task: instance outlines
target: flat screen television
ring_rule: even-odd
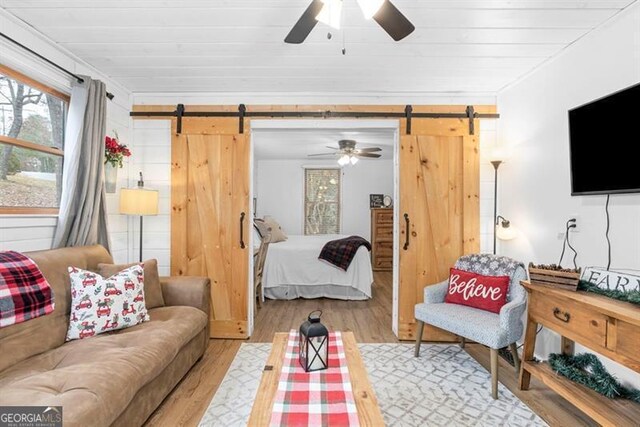
[[[569,111],[571,186],[572,195],[586,195],[640,192],[640,159],[629,152],[630,148],[638,149],[640,142],[637,127],[640,123],[640,83],[633,86],[578,107]]]

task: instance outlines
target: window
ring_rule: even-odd
[[[305,235],[330,234],[338,234],[340,231],[340,200],[341,178],[341,169],[305,169]]]
[[[0,65],[0,213],[57,213],[61,194],[64,130],[69,98],[68,96],[8,68]]]

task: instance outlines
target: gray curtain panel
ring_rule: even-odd
[[[58,222],[54,238],[53,247],[62,247],[101,244],[109,250],[110,246],[107,221],[106,198],[104,186],[104,158],[106,127],[106,89],[104,83],[83,75],[84,83],[74,83],[72,90],[65,134],[63,183]]]

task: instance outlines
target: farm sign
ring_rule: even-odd
[[[619,291],[624,292],[636,291],[640,290],[640,276],[605,270],[591,267],[587,267],[583,272],[581,279],[596,285],[602,289]]]

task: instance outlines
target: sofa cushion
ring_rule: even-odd
[[[51,406],[62,405],[65,425],[110,425],[128,405],[139,389],[159,375],[189,341],[205,328],[208,318],[202,311],[191,307],[178,306],[157,308],[150,311],[151,321],[126,329],[120,330],[83,340],[71,341],[59,347],[23,361],[0,373],[0,405],[44,405]]]
[[[114,330],[127,328],[149,320],[149,316],[146,308],[143,287],[143,268],[139,263],[134,265],[106,278],[96,273],[73,267],[69,267],[72,291],[72,303],[69,327],[67,334],[67,341],[87,338]]]
[[[96,271],[98,263],[113,263],[112,258],[103,246],[97,246],[74,247],[26,253],[37,265],[52,288],[55,296],[55,309],[51,314],[0,329],[0,372],[21,361],[64,344],[69,322],[69,312],[71,295],[70,280],[67,268],[72,265],[87,270]]]
[[[143,262],[144,274],[144,296],[147,309],[151,309],[157,307],[161,307],[165,305],[161,288],[159,276],[157,260],[155,259],[151,259]],[[110,277],[125,269],[140,263],[122,264],[104,264],[102,263],[98,265],[98,273],[104,277]]]

